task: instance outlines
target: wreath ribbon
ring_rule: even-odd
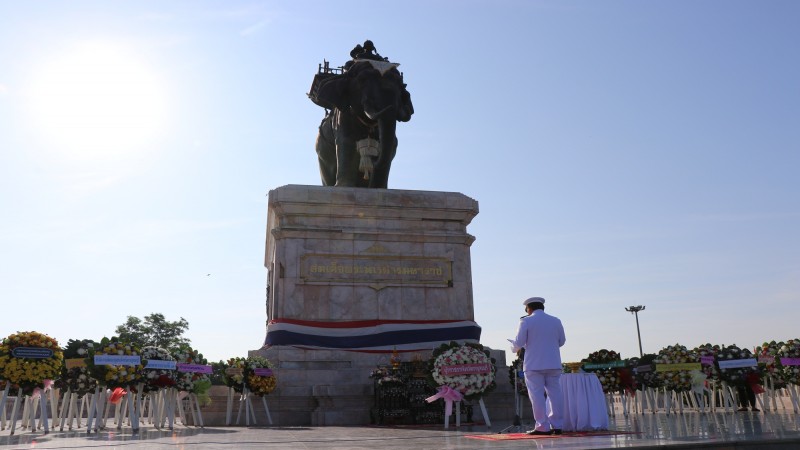
[[[453,406],[453,402],[458,402],[463,399],[463,395],[459,391],[452,389],[450,386],[444,385],[439,387],[439,391],[434,395],[430,397],[426,398],[426,402],[431,403],[441,398],[445,401],[445,417],[449,417],[452,413]]]

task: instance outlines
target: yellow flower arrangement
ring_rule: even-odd
[[[268,375],[262,375],[258,369],[269,369],[273,366],[268,359],[257,356],[252,356],[247,358],[245,372],[245,384],[250,391],[255,394],[261,396],[271,393],[275,388],[277,384],[277,380],[274,374]]]
[[[45,380],[54,380],[59,376],[63,360],[63,353],[56,340],[44,334],[32,331],[30,332],[19,332],[6,337],[0,344],[0,378],[20,387],[25,395],[31,395],[36,388],[43,389]]]
[[[87,366],[91,374],[100,384],[113,389],[117,387],[126,388],[130,388],[143,381],[145,361],[140,359],[139,365],[122,365],[106,364],[96,365],[94,362],[94,357],[103,355],[120,356],[140,356],[140,350],[137,346],[117,341],[115,338],[109,339],[104,337],[100,343],[90,349],[89,355],[86,359]]]
[[[223,374],[223,380],[225,385],[233,388],[237,392],[243,392],[246,363],[246,358],[238,357],[228,359]]]

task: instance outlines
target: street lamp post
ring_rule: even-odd
[[[645,306],[640,305],[627,307],[626,306],[625,310],[634,314],[636,319],[637,332],[640,355],[640,359],[643,355],[640,330],[638,318],[638,312],[645,310]]]

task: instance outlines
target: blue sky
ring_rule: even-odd
[[[638,353],[634,318],[623,308],[641,304],[648,308],[640,315],[644,351],[653,353],[668,345],[733,344],[751,347],[765,340],[797,338],[796,304],[800,301],[800,126],[799,5],[795,2],[415,1],[385,3],[348,1],[0,2],[0,212],[0,336],[29,329],[44,332],[60,340],[107,337],[129,315],[165,314],[169,320],[188,319],[192,344],[212,360],[244,355],[264,341],[265,270],[263,266],[267,191],[288,184],[319,185],[314,142],[323,111],[305,97],[318,63],[344,64],[353,45],[371,38],[381,54],[400,64],[417,113],[398,128],[399,145],[389,182],[391,188],[461,192],[480,202],[480,213],[471,225],[475,309],[485,345],[504,350],[522,312],[521,300],[534,295],[547,298],[548,311],[562,318],[567,332],[564,360],[578,360],[603,347],[630,357]]]

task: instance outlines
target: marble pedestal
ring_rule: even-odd
[[[270,191],[267,230],[265,265],[268,269],[267,330],[269,336],[277,337],[277,322],[327,324],[365,322],[474,321],[470,251],[474,237],[467,233],[466,227],[478,212],[478,202],[460,193],[325,187],[288,185]],[[279,425],[351,425],[368,423],[373,390],[369,372],[379,364],[387,364],[393,347],[403,351],[401,359],[428,358],[433,347],[449,340],[474,341],[460,336],[420,345],[401,343],[393,346],[390,340],[366,353],[350,351],[345,348],[325,348],[325,343],[303,345],[286,341],[250,353],[268,357],[276,366],[279,387],[270,396],[271,410]]]

